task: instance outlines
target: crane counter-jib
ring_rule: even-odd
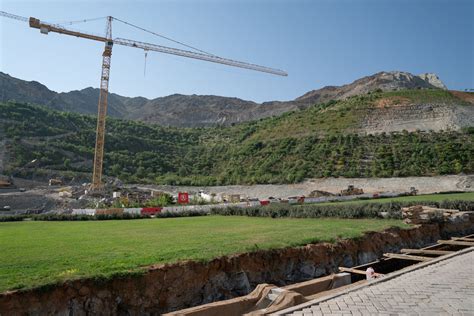
[[[48,34],[48,32],[53,32],[68,35],[94,40],[102,42],[106,42],[110,40],[105,37],[71,30],[55,25],[47,23],[42,22],[38,19],[31,17],[29,19],[29,27],[40,29],[40,32],[44,34]]]

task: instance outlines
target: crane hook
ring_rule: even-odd
[[[144,50],[145,53],[144,58],[145,58],[144,63],[144,78],[146,75],[146,65],[148,50]]]

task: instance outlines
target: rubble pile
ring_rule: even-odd
[[[316,190],[312,190],[308,196],[308,197],[313,198],[326,197],[330,196],[334,196],[335,194],[326,191]]]
[[[449,209],[443,209],[425,206],[417,205],[414,206],[402,208],[402,217],[404,218],[404,222],[408,224],[419,224],[449,222],[460,222],[469,220],[470,216],[474,216],[474,212],[460,212],[459,210]]]

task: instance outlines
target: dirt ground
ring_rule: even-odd
[[[303,195],[308,196],[310,192],[315,190],[326,191],[333,193],[338,193],[349,185],[353,185],[358,188],[362,188],[366,193],[387,192],[401,193],[409,191],[411,186],[417,188],[420,194],[424,194],[451,191],[474,191],[474,175],[451,175],[447,176],[425,177],[389,178],[339,178],[309,179],[304,182],[296,184],[280,185],[257,185],[247,186],[237,185],[225,186],[203,187],[175,186],[142,186],[176,194],[180,191],[189,192],[197,192],[201,190],[208,193],[223,194],[239,194],[243,196],[261,198],[275,197],[276,198],[286,198],[292,196],[299,196]]]
[[[125,187],[136,187],[147,190],[152,189],[166,192],[176,195],[180,192],[198,193],[200,191],[217,194],[215,196],[238,194],[242,197],[265,199],[270,197],[281,198],[287,198],[293,196],[309,196],[310,192],[316,190],[330,192],[336,194],[349,185],[353,185],[357,188],[362,188],[365,193],[375,193],[380,192],[401,193],[410,191],[410,187],[415,187],[422,194],[452,191],[474,191],[474,175],[452,175],[448,176],[393,178],[354,178],[350,179],[344,178],[309,179],[302,183],[282,185],[240,185],[205,187],[150,185],[129,185]],[[61,187],[49,187],[43,183],[25,180],[15,179],[15,184],[20,188],[25,188],[24,193],[17,190],[0,190],[0,213],[6,205],[13,210],[43,210],[79,208],[84,208],[87,200],[78,200],[74,198],[65,198],[60,196]],[[68,187],[72,190],[84,190],[78,186],[76,187]]]

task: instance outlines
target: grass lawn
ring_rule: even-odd
[[[63,280],[89,276],[109,276],[116,273],[131,271],[139,271],[141,267],[157,263],[174,262],[185,259],[208,260],[219,256],[259,249],[277,248],[307,244],[314,241],[331,241],[339,237],[348,238],[359,236],[365,231],[382,230],[392,226],[407,227],[401,221],[376,219],[282,219],[221,216],[159,219],[69,222],[47,222],[33,221],[0,223],[0,292],[13,289],[30,288]]]
[[[417,202],[421,201],[438,202],[448,200],[457,200],[474,201],[474,192],[466,192],[464,193],[436,194],[431,194],[412,196],[408,196],[389,198],[370,199],[364,200],[357,200],[337,202],[331,202],[317,203],[317,205],[322,205],[345,204],[352,204],[379,203],[402,202]]]

